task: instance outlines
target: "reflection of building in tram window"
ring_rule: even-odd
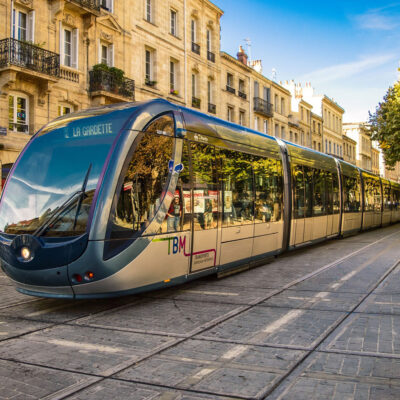
[[[173,200],[169,209],[167,213],[167,231],[169,232],[178,231],[180,227],[180,221],[182,213],[182,208],[179,197],[178,196],[174,196],[174,200]]]

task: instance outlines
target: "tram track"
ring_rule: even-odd
[[[59,370],[75,373],[94,378],[90,383],[67,388],[57,393],[47,397],[47,399],[62,399],[78,393],[106,379],[126,381],[116,375],[136,365],[184,342],[226,321],[248,311],[256,306],[306,280],[316,276],[330,269],[375,245],[400,233],[396,231],[364,246],[321,267],[314,271],[296,279],[263,297],[255,299],[247,305],[231,304],[238,306],[235,310],[200,326],[186,335],[180,335],[155,331],[135,329],[130,329],[129,332],[144,333],[156,335],[164,335],[175,338],[175,340],[134,361],[128,362],[124,365],[120,364],[107,374],[92,374],[64,368]],[[284,381],[307,361],[309,357],[317,351],[319,345],[346,320],[350,317],[361,304],[367,300],[372,293],[393,271],[398,266],[397,261],[378,281],[370,291],[348,312],[336,324],[330,328],[308,354],[302,359],[270,389],[256,398],[265,398],[274,393]],[[87,316],[78,316],[78,317],[55,323],[48,326],[5,339],[0,342],[20,338],[29,334],[64,325],[76,326],[75,322],[87,318]],[[179,389],[175,387],[129,380],[129,382],[150,386],[165,388],[173,390],[182,390],[193,393],[214,394],[203,390]],[[116,309],[121,309],[133,306],[137,302],[141,302],[139,298],[130,303],[91,313],[91,316],[109,312]],[[238,348],[244,344],[236,341],[213,338],[205,339],[197,336],[196,340],[207,340],[222,341],[233,344],[237,344]],[[92,328],[127,331],[116,327],[112,328],[92,325],[79,324],[79,326],[86,326]],[[299,347],[273,345],[269,347],[286,348],[301,350],[306,350]],[[26,362],[26,364],[43,368],[49,368],[37,363]],[[27,320],[38,320],[24,317],[12,317]],[[47,310],[42,310],[38,316],[44,316]],[[0,359],[8,361],[16,361],[1,356]],[[266,347],[266,345],[251,344],[251,346],[261,346]],[[248,399],[249,397],[235,396],[239,398]],[[280,329],[279,323],[275,329]],[[233,349],[232,354],[237,350]],[[54,310],[54,306],[49,309]],[[49,367],[56,370],[57,368]]]

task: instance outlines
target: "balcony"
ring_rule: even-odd
[[[216,114],[216,105],[211,103],[208,103],[208,112],[214,114]]]
[[[196,53],[196,54],[200,55],[200,45],[199,45],[196,43],[192,42],[192,52]]]
[[[57,54],[30,43],[25,42],[10,38],[0,40],[0,67],[1,69],[13,66],[19,67],[33,72],[46,75],[55,78],[60,78],[60,56]]]
[[[67,67],[61,66],[60,69],[60,78],[66,80],[71,81],[69,82],[79,83],[79,72],[78,72]]]
[[[236,92],[236,90],[232,87],[228,85],[226,85],[226,91],[231,92],[229,93],[235,94]]]
[[[209,51],[207,51],[207,60],[212,62],[215,63],[215,54],[213,52]]]
[[[134,102],[135,87],[134,80],[128,78],[122,77],[122,78],[117,76],[111,72],[103,70],[93,70],[89,72],[89,90],[92,96],[98,96],[100,95],[113,98],[117,100],[124,101],[127,99]]]
[[[267,117],[272,117],[273,115],[273,109],[272,104],[262,98],[256,97],[254,99],[254,111]]]
[[[238,96],[245,100],[247,99],[247,97],[246,93],[243,92],[239,90],[238,92]]]
[[[192,107],[199,109],[200,109],[201,104],[201,100],[195,97],[192,97]]]
[[[83,14],[91,13],[96,15],[100,15],[100,1],[98,0],[65,0],[65,8]]]

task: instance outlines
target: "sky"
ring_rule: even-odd
[[[240,44],[249,52],[244,39],[248,38],[251,42],[251,60],[262,59],[263,73],[268,78],[272,79],[272,70],[276,69],[276,81],[294,80],[299,83],[311,82],[317,94],[324,94],[333,99],[345,109],[344,122],[360,122],[368,120],[369,111],[374,112],[389,87],[399,78],[400,44],[400,1],[344,0],[327,2],[311,0],[304,1],[284,0],[277,1],[267,0],[211,0],[225,12],[221,19],[221,49],[235,57]]]

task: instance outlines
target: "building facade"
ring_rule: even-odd
[[[0,0],[0,12],[5,18],[0,30],[0,159],[3,164],[13,163],[31,135],[48,122],[61,115],[91,107],[125,101],[139,101],[162,97],[176,103],[298,144],[343,157],[343,147],[341,131],[343,109],[326,96],[315,96],[310,83],[303,88],[292,84],[279,84],[263,76],[261,60],[250,61],[241,46],[235,57],[220,51],[220,22],[223,12],[209,0],[139,0]]]
[[[373,158],[372,153],[372,149],[373,149],[369,132],[368,126],[364,123],[344,123],[343,126],[343,133],[354,141],[356,142],[356,165],[361,168],[373,172],[372,166],[373,168],[372,162]],[[378,166],[377,170],[379,175],[379,155],[378,158]],[[375,165],[374,167],[375,171],[376,169]]]

